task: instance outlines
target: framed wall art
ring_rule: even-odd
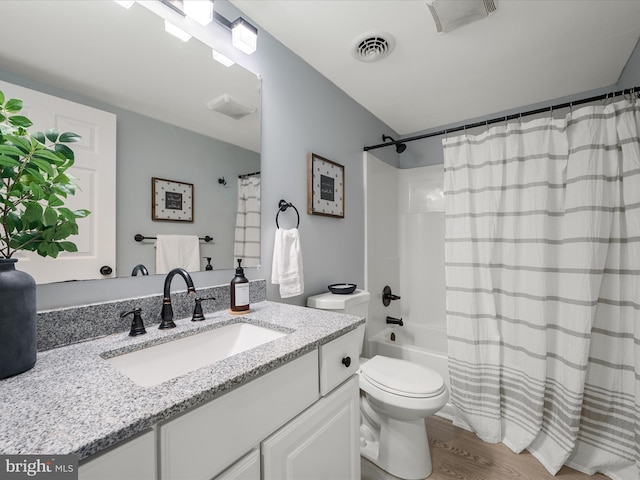
[[[152,220],[157,221],[173,221],[194,222],[194,184],[152,177]]]
[[[315,154],[311,152],[308,157],[308,214],[321,215],[344,218],[344,166]]]

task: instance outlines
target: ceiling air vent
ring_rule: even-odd
[[[385,58],[393,51],[395,44],[394,38],[389,33],[367,33],[357,38],[354,42],[352,53],[355,58],[364,62],[372,62],[381,60]]]

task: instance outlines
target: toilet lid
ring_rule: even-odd
[[[430,368],[404,360],[381,356],[375,356],[360,367],[360,373],[370,382],[382,390],[399,395],[413,397],[430,397],[441,393],[444,389],[444,382],[442,376]]]

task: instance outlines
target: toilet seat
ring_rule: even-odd
[[[444,380],[438,373],[427,367],[404,360],[376,355],[360,367],[360,374],[373,385],[382,390],[391,394],[414,398],[427,398],[439,395],[445,390]]]

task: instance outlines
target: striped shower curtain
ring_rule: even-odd
[[[547,118],[496,126],[477,136],[467,134],[443,140],[445,159],[445,244],[449,364],[452,400],[458,411],[454,424],[470,429],[487,442],[502,442],[515,451],[530,450],[553,475],[565,464],[590,474],[600,471],[617,480],[638,480],[640,474],[640,106],[626,100],[603,106],[591,106],[576,110],[562,119]]]
[[[254,267],[260,265],[260,251],[261,247],[260,240],[260,223],[261,181],[260,176],[256,175],[251,176],[238,179],[238,197],[236,223],[235,232],[234,255],[235,259],[243,259],[242,265],[245,267]]]

